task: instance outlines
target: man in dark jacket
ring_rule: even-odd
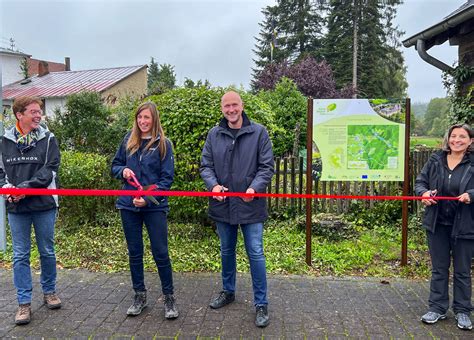
[[[222,277],[223,289],[217,297],[211,301],[210,307],[214,309],[221,308],[235,300],[236,263],[236,247],[238,227],[240,225],[244,239],[246,251],[249,259],[256,310],[256,317],[255,322],[258,327],[265,327],[269,324],[265,259],[263,249],[263,223],[267,218],[266,200],[262,198],[242,197],[224,197],[217,194],[222,192],[240,192],[249,194],[258,193],[264,193],[274,173],[274,167],[272,147],[267,130],[261,125],[250,121],[243,110],[243,103],[238,93],[231,91],[224,94],[221,101],[221,109],[224,115],[219,125],[211,129],[203,149],[200,171],[202,177],[208,189],[217,195],[209,199],[209,217],[216,221],[221,247]]]
[[[31,226],[34,226],[36,241],[40,256],[41,268],[41,275],[40,280],[46,306],[51,309],[61,308],[61,302],[56,293],[56,260],[54,246],[54,226],[57,214],[58,196],[40,196],[8,195],[7,202],[8,221],[11,231],[13,250],[13,274],[19,307],[15,317],[15,324],[26,324],[30,322],[32,293],[32,281],[30,265],[31,237]],[[53,134],[40,125],[42,117],[41,100],[34,97],[22,97],[14,99],[13,110],[17,120],[15,126],[7,130],[2,139],[2,154],[0,166],[0,185],[4,188],[57,188],[57,177],[60,161],[60,155],[57,142]]]

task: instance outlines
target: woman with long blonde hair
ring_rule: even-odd
[[[165,309],[165,318],[170,319],[177,318],[179,314],[175,303],[171,263],[168,250],[168,236],[167,215],[169,210],[167,197],[146,196],[142,197],[120,196],[117,201],[116,206],[120,211],[124,233],[127,243],[132,284],[135,292],[134,301],[127,311],[127,315],[134,316],[140,314],[147,305],[145,284],[144,280],[143,249],[143,223],[146,228],[149,236],[153,257],[157,266],[161,284]],[[169,190],[172,184],[174,175],[174,161],[171,143],[166,137],[162,128],[158,111],[155,104],[151,102],[145,102],[139,106],[136,112],[132,130],[125,136],[112,162],[112,173],[114,177],[123,180],[123,189],[128,190],[140,189],[141,185],[144,189]]]

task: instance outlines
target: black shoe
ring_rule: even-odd
[[[178,317],[179,315],[178,309],[177,309],[174,296],[172,294],[168,294],[164,296],[165,316],[166,319],[174,319]]]
[[[127,315],[132,316],[136,316],[140,314],[147,305],[146,295],[146,291],[137,291],[135,294],[133,304],[129,307],[127,311]]]
[[[217,297],[212,300],[209,306],[213,309],[218,309],[228,304],[232,303],[235,299],[235,294],[230,292],[225,291],[221,291]]]
[[[255,323],[257,327],[264,327],[268,326],[269,322],[269,317],[268,312],[267,305],[259,305],[261,306],[256,306],[256,316]]]

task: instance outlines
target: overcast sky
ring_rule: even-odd
[[[71,69],[76,70],[147,64],[152,56],[160,63],[174,64],[179,85],[187,77],[194,80],[207,79],[214,85],[225,86],[233,84],[249,88],[253,63],[254,38],[259,32],[258,23],[262,21],[261,9],[276,2],[271,0],[157,0],[149,1],[137,0],[1,0],[1,47],[8,47],[7,40],[13,37],[17,48],[37,59],[60,62],[68,55],[71,59]],[[404,38],[411,36],[438,22],[461,5],[465,0],[405,0],[405,4],[399,6],[397,21],[401,29],[406,32]],[[408,49],[403,48],[408,69],[409,94],[413,102],[427,101],[431,98],[446,96],[441,81],[441,71],[421,60],[414,48]],[[451,66],[457,59],[457,47],[446,44],[429,49],[429,53]]]

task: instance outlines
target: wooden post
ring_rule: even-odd
[[[411,113],[410,106],[410,98],[406,98],[405,107],[405,139],[404,162],[404,171],[403,192],[403,196],[408,196],[410,189],[410,173],[409,169],[410,153],[410,117]],[[401,265],[406,266],[408,261],[407,260],[408,226],[408,201],[403,199],[402,204],[402,234]]]
[[[312,194],[312,155],[313,133],[313,99],[308,97],[307,108],[307,140],[306,145],[307,149],[306,170],[306,194]],[[311,241],[312,237],[311,230],[312,221],[311,200],[310,198],[306,198],[306,261],[307,265],[312,266],[312,256]]]

